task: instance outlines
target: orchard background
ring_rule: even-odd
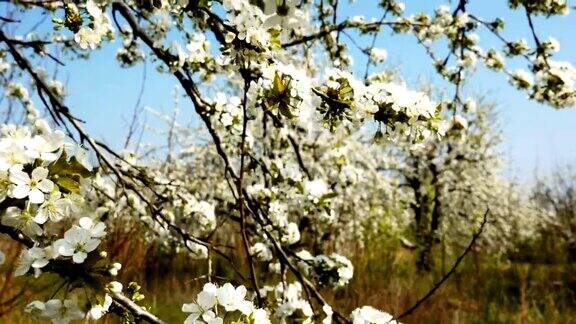
[[[0,272],[0,318],[2,322],[207,323],[283,323],[572,322],[576,312],[576,172],[571,165],[574,159],[576,81],[573,4],[565,0],[434,1],[358,0],[93,0],[87,1],[19,0],[0,2]]]

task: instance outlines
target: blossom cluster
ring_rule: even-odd
[[[94,49],[101,44],[104,37],[112,38],[113,28],[112,30],[111,22],[107,14],[103,11],[98,2],[90,0],[85,3],[83,10],[87,12],[90,22],[90,26],[85,26],[80,10],[73,2],[66,5],[66,9],[64,21],[61,23],[65,26],[75,32],[74,40],[81,49]]]
[[[90,191],[90,179],[93,175],[85,150],[66,137],[62,131],[52,129],[47,122],[32,113],[27,116],[28,120],[26,125],[5,124],[1,125],[0,152],[0,159],[2,183],[2,193],[1,200],[4,207],[0,220],[1,225],[13,231],[27,242],[33,242],[19,255],[13,274],[19,276],[33,274],[37,279],[43,271],[59,273],[63,266],[74,272],[74,266],[90,261],[83,271],[93,271],[88,269],[94,266],[95,273],[104,271],[109,276],[115,276],[121,267],[118,263],[108,265],[100,261],[105,258],[106,252],[95,253],[106,233],[106,225],[98,219],[86,200]],[[94,319],[102,317],[108,310],[112,302],[110,296],[106,295],[102,305],[96,305],[87,311],[83,311],[77,298],[59,299],[54,297],[46,302],[34,301],[27,306],[25,311],[36,317],[50,320],[55,323],[64,323],[89,317]],[[63,296],[69,295],[67,289]],[[5,257],[2,253],[2,263]]]
[[[243,321],[243,323],[261,323],[263,324],[270,323],[266,310],[255,307],[251,301],[246,299],[247,295],[247,289],[243,286],[234,287],[231,283],[227,283],[219,287],[212,283],[206,283],[198,294],[195,302],[182,305],[182,311],[190,314],[183,323],[187,324],[200,323],[214,324],[223,323],[223,318],[229,318],[236,315],[238,321]]]

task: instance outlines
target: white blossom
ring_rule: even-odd
[[[20,276],[26,274],[32,267],[35,271],[35,275],[39,275],[39,270],[45,266],[49,263],[49,257],[44,249],[37,247],[33,247],[24,251],[23,251],[18,261],[15,273],[16,276]]]
[[[11,196],[18,199],[29,198],[30,202],[37,204],[44,202],[44,195],[52,191],[54,184],[50,179],[47,179],[48,173],[48,169],[42,167],[38,167],[33,170],[30,177],[26,172],[23,171],[21,166],[15,166],[10,169],[10,181],[15,185],[12,189]]]
[[[21,231],[26,235],[30,237],[35,237],[41,235],[43,232],[42,228],[38,225],[38,219],[33,215],[29,209],[22,210],[17,207],[11,206],[6,209],[4,214],[1,219],[2,225],[9,226]]]
[[[85,314],[80,309],[76,301],[68,299],[62,301],[58,299],[53,299],[45,302],[45,310],[39,315],[44,318],[49,319],[54,323],[59,324],[65,324],[75,320],[79,320],[84,318]]]
[[[109,309],[112,304],[112,298],[107,294],[105,294],[103,303],[101,304],[93,305],[88,311],[86,315],[86,319],[97,320],[99,319],[107,313]]]
[[[221,287],[217,289],[216,296],[219,304],[223,306],[227,312],[232,312],[238,310],[246,315],[250,313],[253,309],[253,304],[245,299],[247,290],[244,286],[233,287],[230,283],[226,283]]]
[[[60,255],[69,257],[71,256],[74,263],[82,263],[87,257],[89,252],[94,251],[100,243],[100,240],[92,236],[91,231],[80,226],[73,225],[72,228],[65,232],[63,239],[57,240],[54,244],[55,249]]]
[[[328,186],[324,180],[320,179],[317,179],[312,181],[308,181],[308,180],[304,182],[304,188],[307,195],[312,199],[317,199],[321,197],[329,192],[329,190]]]
[[[58,222],[69,215],[73,202],[67,198],[62,198],[60,191],[52,191],[44,201],[39,207],[35,216],[34,217],[35,222],[42,224],[49,220],[53,222]]]
[[[370,58],[373,62],[378,63],[385,61],[388,55],[387,51],[385,49],[373,48],[370,51]]]
[[[393,320],[393,316],[387,313],[378,310],[370,306],[365,306],[356,309],[352,312],[351,316],[353,324],[376,324],[385,323],[396,324],[397,322]]]

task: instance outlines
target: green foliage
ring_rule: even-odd
[[[82,178],[89,178],[95,175],[95,171],[91,171],[89,170],[79,162],[75,156],[68,158],[66,153],[64,150],[58,160],[51,164],[48,168],[54,182],[63,192],[72,193],[79,193],[80,189],[80,182]]]
[[[338,88],[327,87],[327,91],[323,92],[317,89],[312,89],[322,100],[322,104],[318,107],[318,111],[323,115],[323,120],[324,126],[328,128],[332,131],[345,119],[351,120],[350,110],[352,109],[354,91],[349,82],[346,78],[339,78],[335,80],[338,84]]]
[[[140,294],[141,287],[138,283],[134,282],[130,282],[127,288],[126,293],[129,298],[135,302],[139,302],[145,299],[145,297],[141,292]]]
[[[63,22],[63,26],[64,26],[74,33],[78,32],[81,27],[83,23],[83,19],[78,9],[75,4],[70,3],[65,6],[65,17]],[[57,19],[55,23],[59,22]]]
[[[276,72],[274,76],[273,87],[265,94],[267,102],[270,107],[277,107],[281,115],[287,118],[291,119],[297,116],[292,112],[295,108],[291,102],[292,98],[290,91],[290,86],[291,80],[290,76],[281,74],[280,72]]]

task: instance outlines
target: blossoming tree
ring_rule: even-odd
[[[14,273],[39,278],[48,272],[59,276],[63,283],[52,296],[28,303],[26,313],[61,324],[84,318],[99,319],[108,312],[136,321],[163,322],[143,305],[137,283],[123,284],[113,279],[122,268],[100,246],[116,217],[128,218],[149,227],[148,238],[188,253],[206,264],[205,285],[197,296],[181,302],[187,323],[258,323],[321,322],[386,323],[395,321],[412,311],[394,316],[366,305],[347,315],[331,307],[321,290],[327,287],[343,290],[354,275],[353,265],[343,253],[347,238],[365,234],[361,229],[367,219],[382,219],[381,201],[401,198],[413,202],[417,228],[425,250],[441,224],[424,225],[424,217],[436,217],[433,210],[421,210],[444,196],[444,205],[467,203],[457,195],[469,187],[442,192],[458,173],[473,178],[491,163],[489,154],[481,155],[477,164],[475,148],[460,141],[469,130],[466,115],[475,103],[462,97],[462,85],[478,64],[500,72],[531,99],[559,108],[576,104],[576,71],[570,63],[553,60],[558,42],[538,36],[532,17],[568,14],[568,4],[562,0],[509,0],[510,10],[524,11],[530,30],[530,41],[505,39],[503,19],[487,20],[468,11],[467,0],[426,13],[404,16],[404,4],[394,0],[380,0],[381,20],[345,16],[338,0],[222,0],[61,1],[21,0],[10,2],[1,21],[0,83],[11,102],[21,105],[24,118],[10,107],[0,141],[0,231],[25,247]],[[60,54],[70,59],[90,59],[90,54],[117,37],[123,40],[115,55],[120,65],[126,67],[153,61],[159,73],[171,75],[185,93],[203,127],[196,133],[172,119],[169,124],[169,148],[149,159],[116,151],[86,132],[83,123],[66,103],[65,87],[46,73],[46,60],[61,65]],[[373,46],[376,36],[383,31],[412,34],[440,75],[453,84],[453,95],[439,99],[426,92],[410,88],[390,71],[369,72],[386,58],[386,51]],[[407,155],[401,170],[406,180],[433,178],[424,188],[412,181],[412,193],[402,190],[385,170],[394,163],[391,146]],[[525,60],[528,70],[510,71],[500,50],[483,48],[475,32],[484,28],[501,41],[503,54],[511,60]],[[372,45],[360,49],[367,57],[366,74],[358,77],[351,68],[348,47],[356,45],[355,37],[371,40]],[[9,27],[49,16],[55,29],[14,35]],[[235,286],[214,274],[212,263],[215,258],[229,261],[243,284]],[[248,266],[237,267],[225,246],[238,243]],[[475,217],[484,215],[480,230],[487,221],[483,206],[475,206]],[[440,53],[434,43],[441,40],[449,44],[446,53]],[[427,155],[435,152],[445,163],[426,161]],[[480,141],[486,139],[482,130],[469,133]],[[460,159],[475,167],[452,164]],[[479,233],[467,233],[474,243]]]

